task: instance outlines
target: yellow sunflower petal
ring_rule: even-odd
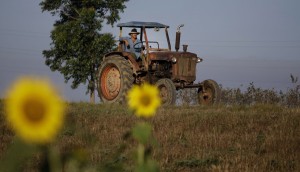
[[[144,84],[141,86],[135,86],[129,91],[128,96],[128,102],[129,108],[133,109],[138,117],[150,117],[154,115],[157,109],[160,105],[161,103],[159,95],[159,91],[157,87],[149,84]]]
[[[52,141],[63,124],[64,118],[64,104],[61,99],[58,95],[53,87],[48,81],[39,79],[26,77],[27,78],[22,78],[16,81],[8,92],[7,94],[6,107],[6,118],[9,123],[19,137],[28,142],[35,143],[46,143]]]
[[[131,90],[129,91],[128,96],[128,103],[131,108],[135,108],[138,107],[139,104],[137,100],[136,102],[136,98],[138,97],[140,91],[140,87],[138,86],[133,86]]]

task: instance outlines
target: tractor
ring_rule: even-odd
[[[196,79],[196,65],[203,60],[195,54],[187,51],[187,45],[183,45],[183,50],[179,52],[181,32],[180,29],[183,25],[178,26],[176,33],[175,46],[175,51],[171,51],[171,45],[168,30],[169,26],[167,25],[155,22],[149,22],[131,21],[133,22],[120,23],[116,25],[121,29],[119,35],[121,38],[124,31],[122,30],[134,28],[139,30],[139,38],[143,48],[141,48],[140,53],[141,54],[139,59],[136,58],[134,53],[125,51],[124,46],[124,41],[119,41],[118,49],[103,56],[103,60],[97,71],[97,89],[100,99],[105,103],[125,103],[128,90],[134,85],[140,85],[146,82],[157,86],[159,90],[161,99],[163,105],[174,105],[176,102],[176,90],[188,88],[197,88],[198,99],[199,105],[208,105],[217,104],[220,100],[220,89],[218,84],[213,80],[209,79],[199,83],[194,83]],[[160,48],[165,45],[168,48]]]

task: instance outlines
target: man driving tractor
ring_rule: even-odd
[[[137,29],[133,28],[130,33],[129,32],[130,37],[121,37],[120,36],[119,41],[124,41],[125,45],[125,51],[127,52],[131,52],[135,54],[136,58],[136,59],[140,58],[141,51],[142,45],[141,41],[137,38],[137,34],[138,35],[141,33],[137,32]]]

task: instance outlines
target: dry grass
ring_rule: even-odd
[[[189,106],[166,107],[160,108],[156,116],[147,122],[152,124],[154,137],[157,141],[157,146],[149,147],[149,151],[155,160],[159,163],[161,171],[267,171],[300,171],[300,108],[289,108],[273,105],[255,105],[251,106],[215,106],[211,107]],[[71,103],[68,107],[67,122],[57,141],[53,146],[59,148],[64,160],[76,156],[81,157],[81,165],[102,167],[107,166],[120,166],[126,171],[132,171],[134,164],[134,158],[133,154],[137,143],[130,136],[130,131],[136,122],[141,120],[132,115],[126,108],[121,106],[93,105],[85,103]],[[12,139],[13,134],[7,127],[3,120],[3,103],[0,103],[0,140],[0,158]],[[25,168],[32,171],[42,164],[42,155],[36,155],[32,161]]]

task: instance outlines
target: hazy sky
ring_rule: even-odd
[[[126,4],[127,8],[121,16],[120,22],[137,21],[152,21],[164,23],[170,26],[169,31],[173,49],[176,29],[179,24],[184,24],[181,43],[189,45],[188,50],[197,54],[205,60],[197,66],[197,82],[212,78],[225,87],[235,88],[239,87],[246,88],[249,83],[253,81],[256,86],[264,88],[273,88],[284,91],[292,86],[290,82],[290,74],[300,77],[300,0],[294,0],[177,0],[131,0]],[[4,97],[4,92],[17,77],[24,75],[36,75],[50,78],[60,89],[67,101],[88,101],[89,97],[85,93],[85,85],[72,91],[69,84],[65,84],[62,75],[58,72],[51,72],[49,68],[44,65],[42,50],[49,49],[51,41],[50,34],[54,22],[57,18],[46,12],[42,13],[37,0],[9,0],[2,2],[0,9],[0,97]],[[118,27],[105,26],[102,32],[111,32],[117,37]]]

